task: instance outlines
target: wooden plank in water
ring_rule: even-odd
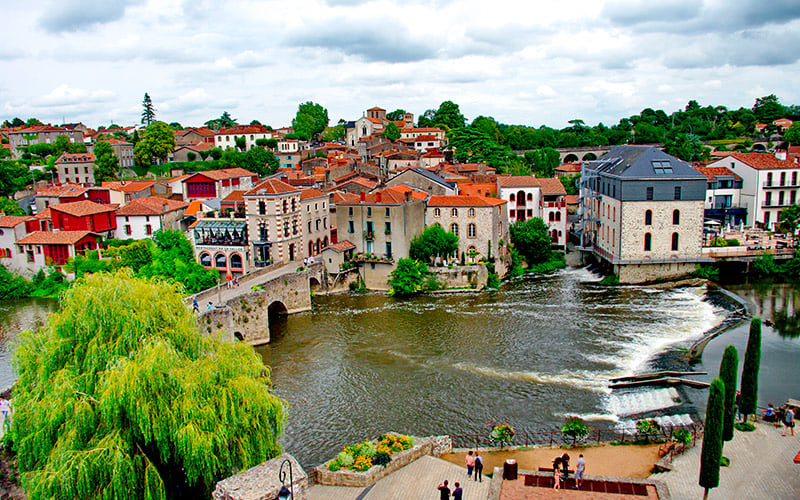
[[[624,381],[644,380],[655,379],[665,377],[679,377],[697,375],[706,375],[708,372],[690,372],[668,371],[661,371],[659,372],[653,372],[620,377],[610,379],[611,382]]]
[[[709,383],[686,379],[680,378],[668,377],[666,378],[656,379],[638,380],[626,382],[620,382],[610,385],[610,388],[635,387],[649,385],[677,385],[681,384],[699,388],[706,388],[710,386]]]

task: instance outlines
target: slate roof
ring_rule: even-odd
[[[690,179],[705,178],[705,176],[695,170],[686,162],[651,146],[639,146],[624,145],[620,146],[611,146],[609,152],[604,155],[596,161],[587,162],[588,168],[614,176],[635,179]],[[672,173],[656,173],[653,162],[668,162],[672,169]]]
[[[449,189],[456,189],[456,183],[446,181],[445,179],[435,173],[431,172],[424,168],[417,167],[405,170],[402,172],[394,176],[390,181],[400,176],[405,174],[410,171],[418,174]]]

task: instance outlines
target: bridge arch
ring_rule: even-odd
[[[321,286],[320,282],[317,278],[313,276],[309,278],[309,286],[312,293],[317,291],[320,290]]]
[[[752,145],[752,150],[757,151],[765,151],[766,149],[766,147],[762,144],[760,143],[756,143]]]
[[[597,159],[597,155],[596,154],[592,152],[589,152],[585,154],[582,159],[584,161],[592,161]]]
[[[285,304],[278,300],[271,302],[267,309],[270,338],[274,339],[282,335],[285,331],[288,314],[288,310]]]
[[[578,162],[579,158],[575,153],[569,153],[564,157],[563,162],[564,163]]]

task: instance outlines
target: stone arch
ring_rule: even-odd
[[[269,338],[272,340],[282,335],[286,329],[288,310],[283,302],[275,300],[267,307],[269,330]]]
[[[243,269],[243,260],[241,254],[235,252],[230,255],[229,264],[230,269],[240,270]]]
[[[199,260],[201,265],[205,267],[212,267],[213,262],[212,259],[211,255],[207,252],[202,252],[199,256]]]
[[[767,148],[763,145],[765,144],[757,143],[752,145],[752,150],[757,151],[765,151],[766,149]]]
[[[563,163],[567,163],[576,162],[580,159],[579,158],[575,153],[568,153],[564,158]]]
[[[217,252],[214,257],[214,267],[215,267],[219,269],[226,269],[227,267],[227,257],[224,253],[220,252]]]
[[[239,341],[244,341],[245,339],[243,334],[241,333],[243,332],[235,331],[234,334],[234,338]]]
[[[596,154],[592,152],[589,152],[585,154],[582,159],[584,161],[592,161],[597,159],[597,158]]]
[[[309,286],[312,293],[317,291],[320,289],[321,285],[318,279],[317,278],[313,276],[309,278]]]

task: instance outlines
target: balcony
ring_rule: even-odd
[[[796,199],[793,203],[791,200],[785,200],[781,202],[777,200],[772,200],[768,202],[766,201],[762,203],[761,208],[782,208],[791,206],[797,202]]]
[[[551,202],[544,201],[540,201],[540,207],[543,208],[565,208],[566,206],[566,202],[564,201],[549,201]]]
[[[773,181],[771,182],[767,181],[763,182],[762,187],[766,189],[777,189],[796,188],[800,187],[800,181],[794,179],[794,182],[790,181],[781,184],[781,183]]]
[[[364,238],[368,241],[372,241],[376,238],[375,237],[374,231],[364,231]]]

